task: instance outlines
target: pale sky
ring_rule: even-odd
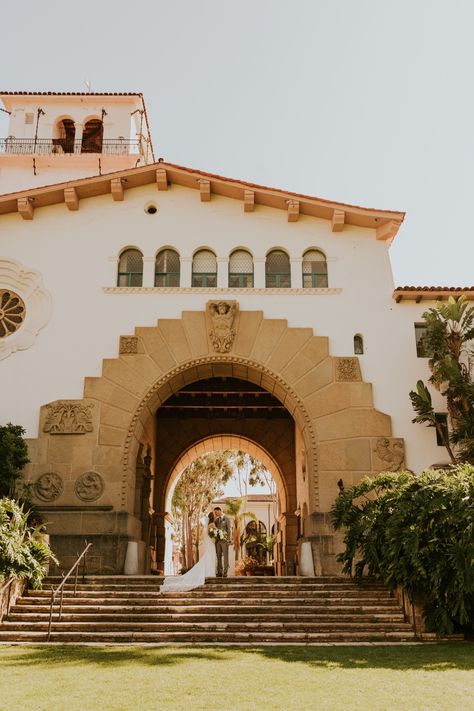
[[[142,91],[145,96],[156,154],[168,161],[270,186],[363,206],[407,211],[407,217],[390,252],[396,285],[473,285],[474,245],[471,219],[474,116],[473,59],[474,3],[470,0],[241,0],[114,0],[84,0],[71,6],[56,0],[25,0],[19,5],[5,2],[1,12],[0,90],[85,91],[85,80],[90,80],[93,91]]]

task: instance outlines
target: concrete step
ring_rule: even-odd
[[[346,578],[337,577],[319,578],[268,578],[264,577],[208,578],[205,585],[188,592],[159,593],[161,578],[150,576],[87,576],[84,581],[79,579],[75,596],[73,582],[65,584],[62,620],[58,622],[59,600],[55,603],[51,642],[78,643],[228,644],[315,644],[323,642],[392,641],[414,641],[412,627],[405,622],[400,608],[388,590],[372,580],[359,587]],[[0,642],[45,641],[49,623],[49,604],[52,591],[47,588],[40,591],[30,591],[18,600],[0,630]],[[45,583],[56,587],[62,580],[52,576]]]
[[[404,622],[402,612],[371,614],[316,614],[301,612],[295,612],[290,614],[262,612],[258,614],[245,611],[228,614],[217,611],[203,613],[165,612],[158,614],[131,614],[127,611],[123,612],[108,613],[103,611],[91,613],[77,612],[71,613],[63,611],[62,621],[81,622],[122,622],[141,623],[165,621],[235,621],[248,621],[291,622],[295,621],[328,623],[335,622],[347,623],[354,622],[362,623],[373,622]],[[41,614],[15,611],[10,613],[8,620],[14,622],[25,622],[29,624],[39,622],[49,621],[49,611],[45,611]],[[56,612],[53,619],[57,619]]]
[[[55,632],[51,634],[50,642],[128,644],[146,643],[161,644],[174,644],[178,643],[199,644],[237,644],[241,643],[254,644],[289,644],[326,643],[343,642],[350,644],[361,642],[398,642],[415,640],[413,631],[401,632],[390,632],[371,630],[366,632],[284,632],[249,632],[203,631],[162,633],[152,632],[119,633],[111,632]],[[14,632],[7,632],[0,628],[0,642],[45,642],[46,633],[42,631]]]
[[[380,623],[376,621],[369,624],[357,622],[348,623],[296,622],[263,622],[259,621],[243,622],[207,621],[190,623],[185,621],[144,623],[116,622],[95,623],[63,621],[52,623],[52,629],[56,632],[118,632],[187,632],[192,633],[196,631],[226,631],[238,633],[269,632],[281,631],[296,632],[319,632],[323,631],[336,632],[367,632],[380,626],[384,632],[405,632],[412,629],[407,623]],[[19,622],[5,621],[2,626],[2,630],[13,632],[27,631],[31,629],[30,622]],[[35,631],[48,631],[48,622],[39,622],[35,624]]]

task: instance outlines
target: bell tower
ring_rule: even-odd
[[[0,92],[3,110],[8,116],[7,134],[0,137],[0,194],[14,192],[29,188],[118,171],[154,162],[153,149],[143,95],[139,93],[20,92]]]

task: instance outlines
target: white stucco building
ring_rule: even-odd
[[[37,482],[38,502],[45,510],[65,565],[78,537],[96,537],[96,569],[106,572],[122,568],[126,540],[144,540],[159,570],[164,558],[164,503],[171,484],[194,455],[231,445],[263,459],[277,481],[283,505],[280,524],[282,572],[298,546],[298,533],[312,541],[316,571],[332,572],[337,544],[326,517],[342,479],[346,487],[368,473],[405,466],[416,471],[446,458],[433,430],[414,425],[408,392],[428,374],[426,359],[417,356],[415,325],[432,300],[463,291],[440,288],[394,288],[388,248],[403,223],[404,213],[362,208],[242,182],[154,159],[142,95],[52,95],[3,93],[4,108],[12,112],[10,134],[0,144],[0,361],[0,421],[24,425],[31,442],[28,477]]]

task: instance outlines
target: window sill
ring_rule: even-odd
[[[102,292],[110,294],[197,294],[202,293],[211,294],[237,294],[280,295],[336,295],[342,293],[342,288],[274,288],[256,287],[250,288],[242,287],[238,288],[218,287],[103,287]]]

